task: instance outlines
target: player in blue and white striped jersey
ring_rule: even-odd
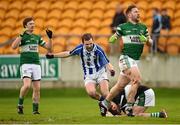
[[[83,69],[84,73],[84,77],[85,87],[88,94],[88,95],[94,99],[102,101],[100,100],[103,100],[105,96],[106,97],[109,92],[109,88],[108,81],[107,73],[106,69],[108,69],[112,77],[113,76],[115,75],[115,72],[113,68],[101,47],[99,45],[95,44],[92,35],[89,33],[87,33],[82,36],[82,44],[81,44],[76,47],[71,51],[67,51],[53,54],[51,53],[49,53],[45,56],[48,58],[60,58],[72,56],[76,55],[80,56]],[[99,85],[100,90],[101,94],[99,94],[96,90],[96,86]]]

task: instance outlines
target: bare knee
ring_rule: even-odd
[[[26,84],[28,85],[24,84],[23,87],[24,89],[29,90],[31,86],[32,85]]]
[[[103,91],[102,96],[105,97],[109,94],[109,90],[108,92],[104,92]]]
[[[91,98],[95,98],[96,96],[96,92],[94,91],[88,91],[88,94]]]

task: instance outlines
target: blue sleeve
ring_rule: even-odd
[[[81,44],[77,46],[72,50],[70,51],[70,55],[80,55],[82,48],[83,50],[83,45]]]
[[[109,60],[104,52],[101,47],[98,47],[97,52],[98,50],[98,54],[100,57],[100,63],[103,65],[105,65],[109,63]]]

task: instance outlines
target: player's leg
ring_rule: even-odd
[[[148,107],[140,106],[134,106],[133,109],[133,113],[135,116],[139,116],[140,114],[145,112],[147,108]]]
[[[106,80],[102,80],[101,82],[100,80],[99,86],[101,94],[104,98],[105,100],[105,98],[109,93],[109,82]]]
[[[29,78],[23,78],[23,85],[20,90],[19,100],[18,103],[18,108],[17,106],[18,110],[18,114],[24,114],[23,109],[24,98],[26,94],[27,94],[29,89],[31,85],[31,79]]]
[[[143,95],[141,94],[140,98],[139,96],[139,100],[138,104],[139,106],[143,106],[146,107],[147,110],[147,107],[154,107],[155,105],[155,95],[153,89],[149,89],[145,91],[144,94],[144,102],[143,99]],[[161,112],[146,113],[145,114],[145,109],[143,113],[142,111],[140,112],[139,112],[138,116],[149,117],[163,118],[167,118],[167,114],[165,110],[159,111]]]
[[[167,117],[167,113],[164,111],[158,112],[148,113],[144,112],[146,111],[148,107],[140,106],[134,106],[133,109],[133,114],[136,116],[149,117],[165,118]]]
[[[126,70],[124,72],[131,81],[131,86],[127,99],[127,103],[126,112],[128,116],[133,116],[132,108],[134,104],[135,100],[135,96],[137,92],[137,90],[140,84],[141,80],[141,76],[137,65],[135,61],[130,58],[129,57],[130,66],[131,64],[130,68],[129,68]]]
[[[97,74],[97,82],[99,85],[100,91],[103,98],[99,101],[101,101],[105,99],[105,98],[109,93],[109,82],[106,70],[105,69],[106,68],[101,69]]]
[[[24,98],[28,92],[29,88],[30,90],[31,84],[31,72],[33,71],[29,70],[29,65],[25,64],[23,65],[22,65],[20,69],[21,73],[21,77],[23,82],[23,84],[20,90],[19,98],[18,105],[17,110],[18,108],[18,114],[23,114],[23,108]]]
[[[155,95],[153,90],[151,89],[146,90],[144,93],[143,93],[138,96],[138,100],[136,102],[137,106],[134,106],[133,109],[133,114],[136,116],[150,117],[165,118],[167,117],[167,113],[163,110],[164,111],[149,113],[145,113],[145,112],[148,107],[152,107],[155,106]]]
[[[106,100],[110,102],[115,96],[123,90],[126,85],[130,82],[129,78],[124,75],[125,74],[120,74],[118,78],[118,80],[116,84],[111,88],[110,92],[106,98]]]
[[[96,100],[100,100],[101,96],[96,90],[96,83],[93,81],[89,81],[85,83],[85,88],[88,95],[92,98]]]
[[[36,80],[38,81],[33,81],[32,88],[33,86],[33,93],[32,98],[33,102],[32,106],[33,104],[33,114],[41,114],[39,113],[39,109],[40,95],[40,80]]]
[[[135,98],[134,98],[137,92],[137,90],[140,84],[141,80],[141,76],[139,70],[137,66],[134,66],[129,69],[127,70],[130,70],[129,78],[131,79],[131,87],[130,91],[128,95],[128,99],[127,102],[131,102],[134,103],[135,102]]]
[[[130,79],[125,76],[126,75],[120,74],[117,82],[112,88],[106,98],[107,99],[105,99],[99,103],[99,105],[102,117],[103,116],[105,116],[108,109],[109,107],[110,109],[111,104],[112,103],[110,103],[113,98],[120,92],[124,89],[124,88],[130,81]]]
[[[139,111],[135,111],[133,110],[134,113],[135,113],[135,116],[142,116],[143,117],[167,118],[168,117],[167,114],[165,110],[163,110],[159,112],[147,113],[146,112],[141,112],[140,110]],[[136,113],[135,112],[136,112]]]
[[[32,86],[33,88],[33,92],[32,97],[33,105],[32,103],[33,107],[33,114],[41,114],[39,113],[39,109],[40,95],[40,87],[41,73],[41,69],[40,65],[35,65],[34,63],[32,67],[33,71],[32,78],[33,82]]]

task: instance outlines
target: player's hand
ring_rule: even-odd
[[[54,56],[52,53],[47,53],[46,56],[47,59],[51,59],[55,57]]]
[[[110,74],[111,76],[115,76],[115,70],[110,70]]]
[[[143,36],[145,35],[140,34],[139,36],[140,42],[144,43],[147,42],[147,37]]]
[[[46,28],[46,33],[49,39],[51,39],[53,34],[53,32],[51,30],[47,29]]]

